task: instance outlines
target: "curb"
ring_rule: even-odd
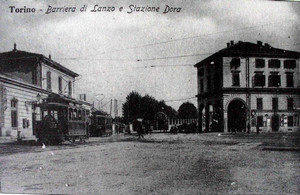
[[[263,147],[262,150],[269,151],[300,151],[300,147]]]

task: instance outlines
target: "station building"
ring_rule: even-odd
[[[5,53],[0,53],[0,136],[7,136],[30,139],[35,137],[35,122],[40,115],[33,105],[50,95],[59,95],[64,98],[74,100],[74,87],[75,78],[79,76],[78,74],[70,70],[58,63],[52,60],[50,55],[48,58],[41,54],[32,53],[24,51],[16,50],[16,43],[13,50]],[[83,107],[89,108],[92,106],[86,102],[81,101]]]
[[[197,96],[198,100],[199,118],[199,131],[213,131],[226,132],[237,131],[244,132],[248,130],[250,126],[250,131],[255,132],[258,130],[262,132],[291,132],[300,131],[299,120],[300,98],[300,78],[299,63],[300,53],[272,47],[267,43],[263,44],[260,40],[256,43],[244,42],[240,41],[236,43],[232,41],[227,43],[227,47],[215,53],[196,64],[198,83],[198,92]]]

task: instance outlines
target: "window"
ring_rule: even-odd
[[[263,72],[255,72],[253,83],[254,87],[258,86],[262,87],[265,86],[265,75],[263,75]]]
[[[271,75],[269,75],[269,87],[279,87],[281,84],[281,78],[279,74],[278,76],[278,72],[271,72]]]
[[[199,77],[204,76],[204,69],[202,68],[200,69],[198,69],[198,75]]]
[[[58,80],[59,94],[63,93],[62,92],[62,78],[60,77],[59,76]]]
[[[240,86],[240,81],[239,72],[232,72],[232,86]]]
[[[263,110],[263,99],[261,98],[257,98],[257,110]]]
[[[294,87],[294,82],[293,73],[286,73],[286,86],[289,87]]]
[[[257,126],[259,127],[263,127],[263,116],[257,116]]]
[[[269,62],[269,68],[280,68],[280,61],[277,59],[270,59]]]
[[[233,58],[230,63],[230,69],[235,69],[235,70],[240,67],[240,58]]]
[[[255,59],[255,67],[258,68],[264,68],[265,66],[265,60],[263,59]]]
[[[72,120],[73,118],[73,109],[70,108],[69,111],[69,120]]]
[[[49,70],[47,73],[47,90],[51,90],[51,73]]]
[[[211,77],[209,75],[207,78],[207,91],[211,90]]]
[[[32,71],[32,84],[36,85],[37,83],[37,69],[34,67]]]
[[[200,93],[203,93],[204,91],[204,84],[203,79],[200,79]]]
[[[293,116],[288,116],[287,121],[288,119],[287,124],[288,122],[288,127],[293,127],[293,122],[294,124],[293,120]]]
[[[82,120],[82,115],[81,110],[78,110],[78,120]]]
[[[296,67],[296,60],[285,60],[284,63],[284,68],[289,69],[295,69]]]
[[[16,99],[12,99],[11,102],[11,127],[18,127],[18,123],[17,108],[17,101]]]
[[[72,119],[75,120],[79,119],[78,118],[78,113],[76,112],[78,112],[75,108],[73,111],[73,115]]]
[[[68,87],[69,91],[68,89],[68,95],[71,96],[72,96],[72,82],[70,80],[68,83]]]
[[[293,98],[287,98],[287,109],[289,110],[293,110],[294,105]]]
[[[219,74],[215,74],[214,77],[214,88],[215,90],[219,90],[220,88],[220,78]]]
[[[279,110],[278,109],[278,98],[272,98],[272,109],[275,111]]]
[[[299,126],[299,115],[295,114],[297,115],[294,115],[294,126]]]

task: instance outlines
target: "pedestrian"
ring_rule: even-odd
[[[250,131],[250,123],[248,121],[247,128],[247,132],[249,135]]]
[[[235,128],[233,128],[233,134],[237,134],[237,129]]]
[[[256,133],[259,134],[259,125],[257,123],[256,128]]]

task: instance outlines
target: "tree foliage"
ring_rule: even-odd
[[[149,95],[141,96],[138,92],[132,91],[127,95],[125,103],[123,105],[123,109],[122,107],[124,119],[126,122],[130,122],[137,118],[141,118],[152,121],[154,120],[156,113],[160,112],[164,112],[168,117],[173,118],[177,116],[177,112],[170,106],[166,105],[164,101],[157,101],[156,99]]]
[[[197,108],[194,106],[195,105],[189,102],[186,102],[184,103],[179,107],[178,112],[179,117],[185,119],[197,118],[198,117],[198,113]]]

